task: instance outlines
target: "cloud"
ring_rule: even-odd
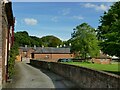
[[[90,3],[87,3],[83,5],[85,8],[93,8],[98,11],[107,11],[109,8],[109,6],[102,4],[98,5]]]
[[[50,19],[54,22],[58,22],[58,17],[56,16]]]
[[[79,16],[73,16],[74,19],[83,20],[84,18],[85,17]]]
[[[24,21],[27,25],[36,25],[38,22],[36,19],[32,18],[25,18]]]
[[[69,9],[71,8],[65,8],[67,9],[63,9],[61,12],[63,16],[64,14],[64,16],[69,14],[71,10]]]

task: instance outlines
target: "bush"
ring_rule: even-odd
[[[10,52],[10,54],[8,62],[8,77],[10,80],[13,76],[15,72],[15,69],[14,68],[16,56],[18,55],[18,46],[15,44],[14,44],[11,49]]]

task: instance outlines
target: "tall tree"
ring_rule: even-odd
[[[115,3],[114,3],[108,11],[109,12],[105,12],[103,16],[101,16],[100,24],[101,22],[101,24],[98,28],[98,35],[97,35],[99,40],[101,41],[100,43],[101,49],[103,52],[112,56],[114,55],[120,57],[120,1]]]
[[[32,45],[30,44],[31,42],[30,38],[27,32],[25,31],[19,31],[21,32],[16,32],[15,35],[15,42],[20,46],[30,45],[28,46]]]
[[[72,51],[79,53],[82,58],[85,58],[91,56],[89,57],[94,57],[99,55],[99,52],[98,41],[96,37],[95,29],[91,27],[91,26],[86,23],[82,23],[82,24],[78,26],[75,28],[73,33],[72,34],[71,42],[72,44],[72,48],[71,46]]]

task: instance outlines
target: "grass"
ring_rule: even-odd
[[[69,64],[79,66],[81,66],[93,69],[98,70],[100,70],[112,73],[119,75],[120,75],[120,67],[119,69],[120,63],[116,63],[106,64],[95,64],[88,62],[64,62],[65,64]]]

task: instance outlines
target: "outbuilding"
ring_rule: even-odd
[[[35,51],[31,53],[32,59],[35,59],[44,60],[56,62],[58,59],[63,58],[74,58],[74,54],[70,52],[70,48],[62,48],[48,47],[42,47],[40,48]]]

